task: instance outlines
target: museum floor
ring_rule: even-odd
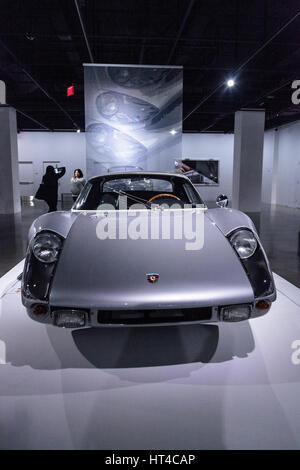
[[[298,242],[300,230],[300,209],[293,209],[281,206],[277,206],[263,205],[262,211],[260,215],[259,228],[260,236],[269,259],[271,265],[272,271],[276,273],[293,284],[300,288],[300,253],[298,253]],[[8,216],[0,215],[0,277],[24,258],[26,248],[28,228],[33,220],[47,210],[43,202],[37,202],[36,206],[22,205],[22,213],[15,216]],[[71,205],[72,201],[66,201],[63,208],[68,210]],[[60,202],[58,208],[61,209]]]
[[[299,285],[299,258],[297,254],[298,233],[300,229],[299,210],[264,207],[260,220],[260,229],[263,242],[270,258],[277,290],[277,299],[267,315],[245,322],[212,324],[130,328],[123,327],[92,328],[68,330],[35,322],[30,319],[21,303],[19,275],[22,271],[27,230],[32,220],[45,210],[43,205],[33,207],[25,206],[18,217],[0,217],[1,273],[8,271],[0,280],[0,450],[14,449],[121,449],[300,449],[300,414],[299,403],[300,381],[300,289],[293,284]]]
[[[175,449],[300,449],[300,410],[299,406],[300,376],[299,346],[300,342],[300,290],[277,275],[274,276],[278,296],[269,313],[263,317],[244,322],[203,325],[174,325],[167,327],[115,327],[69,330],[34,322],[26,314],[20,298],[20,282],[16,278],[23,268],[22,262],[0,279],[0,450],[29,449],[88,449]]]

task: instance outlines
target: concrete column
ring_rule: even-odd
[[[10,214],[17,213],[21,211],[20,199],[19,180],[18,155],[17,138],[17,132],[16,113],[15,109],[9,106],[4,105],[0,107],[0,214]]]
[[[0,81],[0,104],[6,104],[6,89],[5,82],[1,80]]]
[[[278,175],[279,155],[279,131],[274,130],[274,142],[273,163],[272,179],[271,194],[271,204],[277,204],[277,189]]]
[[[261,208],[262,170],[263,154],[265,111],[260,109],[247,109],[235,112],[234,145],[233,187],[232,207],[248,213],[255,213],[260,212]]]

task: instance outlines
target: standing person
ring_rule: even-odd
[[[71,179],[71,191],[73,199],[74,203],[75,202],[82,189],[86,183],[86,181],[83,176],[81,169],[75,169],[74,171],[74,175]]]
[[[66,167],[62,167],[54,169],[52,165],[47,166],[45,175],[43,176],[42,183],[44,187],[43,191],[44,195],[43,199],[45,200],[49,207],[48,212],[57,211],[58,187],[58,180],[63,177],[66,171]]]

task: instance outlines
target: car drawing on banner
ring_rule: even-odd
[[[227,207],[228,200],[223,194],[216,199],[217,207],[209,210],[198,192],[189,179],[183,175],[140,171],[121,173],[109,173],[94,177],[88,180],[71,210],[48,213],[40,216],[31,225],[28,236],[28,246],[22,278],[22,301],[30,318],[42,323],[71,328],[131,325],[130,326],[184,324],[218,322],[233,322],[251,319],[267,313],[276,297],[276,291],[268,260],[254,225],[246,214]],[[200,245],[194,246],[191,234],[197,239],[200,232],[203,236]]]

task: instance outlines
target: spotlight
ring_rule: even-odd
[[[227,86],[229,87],[233,87],[235,85],[235,81],[233,79],[229,79],[227,82]]]
[[[176,130],[172,129],[170,132],[170,134],[174,135],[178,132]]]
[[[81,132],[79,128],[75,131],[78,133],[80,133]]]

